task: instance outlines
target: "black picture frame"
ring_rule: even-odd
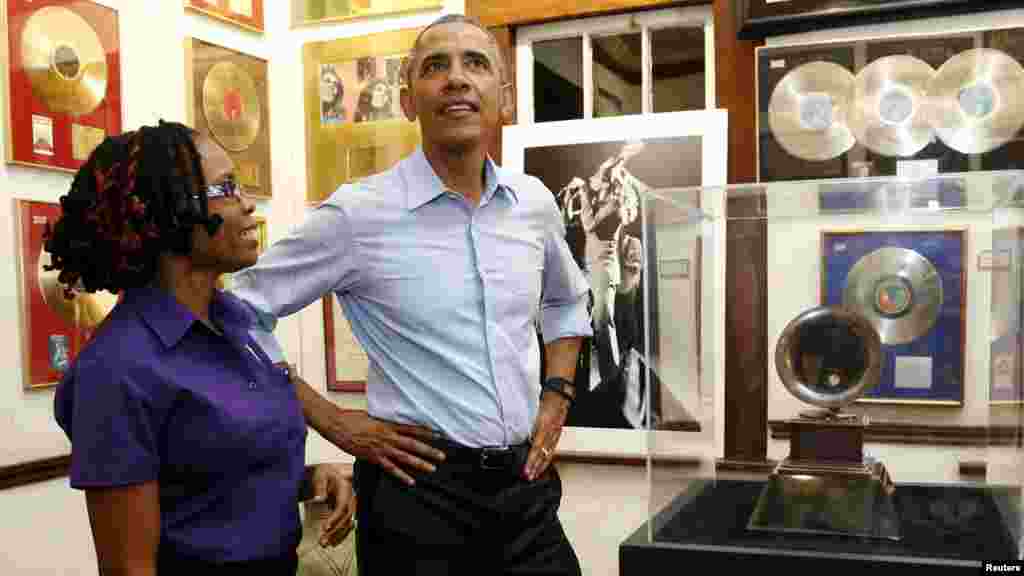
[[[870,24],[900,20],[946,16],[1021,7],[1021,0],[788,0],[783,2],[767,0],[737,0],[737,37],[741,40],[762,40],[767,37],[826,29]]]

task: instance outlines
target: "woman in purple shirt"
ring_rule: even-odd
[[[240,301],[216,288],[218,277],[255,264],[258,254],[253,202],[243,196],[234,179],[232,161],[217,143],[178,123],[164,123],[104,140],[75,176],[69,193],[61,198],[62,217],[48,234],[46,248],[68,292],[107,290],[122,297],[67,372],[56,391],[54,416],[72,443],[70,486],[84,490],[101,575],[180,575],[254,573],[294,576],[301,533],[299,502],[311,498],[330,499],[334,514],[326,522],[321,544],[338,544],[351,529],[354,502],[349,472],[334,464],[305,467],[306,421],[286,368],[274,365],[249,333],[255,319]]]

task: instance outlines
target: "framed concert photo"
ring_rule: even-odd
[[[6,106],[6,154],[8,162],[74,173],[85,162],[92,151],[106,136],[120,134],[122,129],[122,86],[118,12],[112,8],[85,0],[6,0],[8,76]]]
[[[329,294],[322,299],[324,316],[325,344],[327,375],[327,390],[335,392],[348,392],[365,393],[369,362],[366,353],[355,337],[339,302],[334,294]]]
[[[400,103],[400,92],[404,83],[403,70],[419,29],[406,29],[350,38],[311,42],[303,47],[305,86],[308,190],[307,202],[311,204],[324,200],[342,185],[385,170],[413,151],[421,141],[418,124],[405,118]]]
[[[185,0],[185,7],[190,10],[247,30],[263,34],[265,28],[264,21],[264,11],[263,0]]]
[[[187,107],[187,120],[190,126],[211,137],[223,147],[234,162],[239,182],[250,197],[265,199],[272,197],[272,169],[270,139],[268,75],[266,60],[193,38],[187,38],[185,42],[186,74],[186,94],[190,103]]]
[[[759,40],[768,37],[833,28],[875,24],[897,20],[949,16],[983,11],[1018,7],[1020,3],[1010,0],[737,0],[736,5],[738,20],[738,38],[742,40]]]
[[[882,348],[882,364],[879,384],[858,399],[858,403],[919,404],[961,406],[964,401],[966,338],[967,235],[961,228],[932,229],[826,230],[821,233],[822,258],[821,299],[822,305],[843,305],[859,312],[873,325],[879,335]]]
[[[18,199],[14,201],[19,299],[22,353],[23,385],[24,389],[37,389],[55,386],[71,363],[91,337],[94,330],[118,301],[116,296],[104,291],[95,293],[78,293],[72,301],[64,297],[63,286],[57,282],[58,272],[44,269],[50,262],[50,255],[43,249],[46,230],[57,222],[62,211],[57,202],[43,202]]]
[[[550,192],[560,214],[568,249],[589,282],[592,337],[584,339],[575,375],[576,401],[567,418],[558,453],[590,457],[636,458],[662,451],[667,445],[650,446],[647,434],[654,430],[674,448],[663,453],[679,455],[675,441],[694,444],[715,435],[724,419],[707,407],[716,384],[702,381],[719,377],[723,370],[701,370],[702,338],[710,323],[702,322],[701,301],[715,305],[702,291],[723,289],[716,274],[701,275],[702,251],[716,249],[712,242],[702,242],[693,219],[697,214],[718,213],[726,178],[727,137],[726,116],[723,111],[689,111],[505,126],[503,133],[503,168],[538,178]],[[539,336],[543,339],[543,325],[538,326]],[[724,310],[714,318],[725,319]]]
[[[430,10],[438,10],[444,7],[444,0],[292,0],[292,11],[295,25],[303,25],[350,21],[355,19],[385,16],[392,16]]]

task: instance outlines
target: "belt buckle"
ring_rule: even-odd
[[[512,452],[511,447],[505,446],[503,447],[486,447],[481,449],[480,460],[480,468],[488,470],[504,470],[508,468],[507,458]],[[492,464],[491,461],[497,461],[497,464]]]

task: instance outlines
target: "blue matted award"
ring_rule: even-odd
[[[945,229],[913,231],[825,231],[822,237],[823,262],[822,301],[828,305],[846,305],[864,315],[879,333],[883,352],[881,376],[878,386],[866,393],[858,402],[927,403],[961,405],[963,401],[965,316],[965,236],[962,230]]]

